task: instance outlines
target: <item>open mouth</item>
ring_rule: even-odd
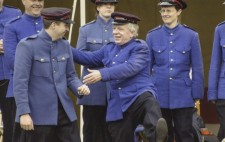
[[[115,39],[120,39],[120,36],[114,36]]]
[[[161,17],[165,20],[171,19],[170,18],[170,17]]]
[[[34,5],[30,7],[33,7],[31,8],[37,9],[41,9],[43,7],[41,6]]]

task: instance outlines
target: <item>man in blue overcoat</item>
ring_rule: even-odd
[[[13,91],[13,81],[14,63],[15,57],[16,47],[20,40],[26,37],[31,35],[36,34],[41,31],[42,27],[43,27],[42,20],[40,13],[40,12],[43,8],[44,4],[44,0],[22,0],[25,10],[24,14],[12,20],[5,25],[4,33],[3,37],[4,43],[4,51],[5,57],[7,61],[7,65],[9,66],[10,73],[11,72],[9,80],[9,84],[7,93],[7,97],[11,97],[12,100],[13,98],[13,103],[15,107],[13,109],[13,118],[15,121],[15,115],[16,109]],[[20,132],[16,129],[20,129],[20,126],[15,126],[14,128],[14,136],[16,132]]]
[[[109,83],[108,94],[107,98],[108,102],[106,120],[108,123],[108,128],[113,142],[134,142],[134,131],[138,124],[143,124],[145,129],[145,133],[149,141],[154,142],[164,142],[167,135],[167,128],[165,120],[161,118],[161,114],[159,104],[156,98],[156,90],[151,80],[149,69],[150,71],[149,49],[145,41],[135,39],[138,35],[138,26],[137,22],[141,20],[136,16],[131,14],[119,12],[115,12],[111,15],[114,20],[113,25],[113,34],[115,42],[110,42],[99,50],[94,52],[84,52],[73,49],[73,57],[76,62],[91,67],[96,66],[105,67],[97,70],[87,69],[90,73],[83,78],[83,82],[86,84],[92,84],[101,80]]]
[[[40,17],[40,12],[43,8],[44,4],[44,0],[23,0],[24,8],[25,6],[25,11],[23,15],[18,17],[6,24],[3,39],[4,39],[4,43],[5,55],[9,65],[11,73],[12,72],[14,71],[14,64],[16,47],[20,40],[28,36],[39,33],[43,27],[42,20],[41,15]],[[8,90],[7,97],[13,97],[13,73],[10,78],[9,88]]]
[[[69,96],[67,88],[68,88],[79,97],[83,97],[80,95],[87,95],[90,93],[89,88],[80,81],[75,71],[72,53],[69,42],[63,38],[65,34],[69,29],[69,24],[75,23],[70,19],[71,10],[67,8],[55,7],[50,8],[46,8],[41,11],[44,21],[44,29],[39,32],[38,34],[30,36],[21,40],[17,46],[15,58],[14,75],[13,79],[14,81],[14,95],[17,107],[16,116],[16,125],[18,125],[22,128],[21,133],[15,136],[14,142],[80,142],[79,130],[77,124],[77,119],[72,100]]]
[[[203,64],[200,44],[198,34],[197,32],[185,25],[181,25],[178,20],[178,19],[181,14],[183,9],[187,8],[187,4],[182,0],[161,0],[159,4],[161,7],[160,13],[164,24],[153,29],[148,32],[146,40],[148,45],[150,49],[150,54],[149,58],[151,62],[150,69],[155,85],[157,88],[157,92],[163,117],[166,119],[169,131],[169,134],[167,142],[174,142],[174,137],[176,142],[193,142],[192,123],[193,108],[195,105],[195,101],[203,98],[204,90],[203,68]]]

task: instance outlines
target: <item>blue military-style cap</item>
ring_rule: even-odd
[[[90,0],[97,5],[99,4],[108,3],[114,3],[114,4],[118,3],[118,0]]]
[[[140,18],[134,15],[128,13],[118,12],[113,12],[111,16],[114,20],[113,24],[116,25],[124,24],[128,23],[132,23],[137,24],[137,22],[141,20]]]
[[[74,24],[75,22],[70,19],[71,15],[71,9],[67,8],[59,7],[52,7],[48,8],[44,8],[41,12],[41,17],[42,15],[43,19],[50,20],[59,21],[69,24]]]
[[[187,6],[186,2],[182,0],[160,0],[159,5],[162,6],[177,6],[181,8],[181,9],[185,9]]]

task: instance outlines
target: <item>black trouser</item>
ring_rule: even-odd
[[[15,119],[15,102],[13,97],[9,98],[6,98],[7,91],[9,82],[8,80],[1,80],[0,83],[0,108],[2,113],[3,129],[3,141],[6,142],[12,142],[13,128],[14,123]]]
[[[59,103],[58,114],[58,125],[54,126],[48,125],[34,125],[34,130],[28,131],[23,130],[20,128],[20,124],[18,123],[15,124],[14,131],[13,142],[81,142],[80,138],[79,131],[77,124],[77,121],[71,122],[70,121],[62,107],[61,103]]]
[[[72,122],[62,125],[53,126],[41,125],[34,125],[34,131],[27,131],[23,130],[20,128],[20,124],[18,123],[15,124],[15,128],[16,135],[15,133],[13,142],[80,142],[79,130],[77,126],[77,122],[75,121],[76,122]]]
[[[166,120],[168,128],[168,137],[167,142],[174,142],[174,137],[176,142],[194,142],[193,132],[192,121],[193,112],[193,108],[189,108],[171,109],[163,109],[163,108],[161,109],[163,117]]]
[[[84,105],[83,108],[83,119],[84,123],[83,128],[83,142],[111,142],[110,136],[107,128],[106,119],[106,114],[107,106],[90,106]]]
[[[145,130],[145,134],[147,138],[148,138],[150,142],[155,142],[156,137],[155,136],[155,130],[157,123],[158,119],[161,117],[161,113],[158,101],[157,101],[151,93],[147,92],[145,92],[136,99],[135,101],[128,109],[124,114],[123,119],[121,120],[111,122],[107,123],[109,124],[109,131],[113,142],[134,142],[134,132],[138,124],[142,124],[144,126]]]
[[[219,99],[221,100],[217,100],[216,103],[216,108],[218,116],[219,116],[220,126],[218,133],[218,140],[221,141],[225,138],[225,99]]]

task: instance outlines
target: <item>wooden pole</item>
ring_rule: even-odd
[[[86,0],[80,0],[80,25],[83,26],[86,22]],[[83,142],[83,115],[82,117],[83,112],[83,108],[81,105],[80,110],[80,128],[81,142]],[[82,72],[83,66],[81,66],[80,72]]]
[[[71,20],[73,20],[74,22],[76,9],[77,1],[78,0],[74,0],[73,4],[72,15]],[[73,28],[73,24],[70,24],[70,27],[68,39],[69,43],[71,43],[72,34]]]

